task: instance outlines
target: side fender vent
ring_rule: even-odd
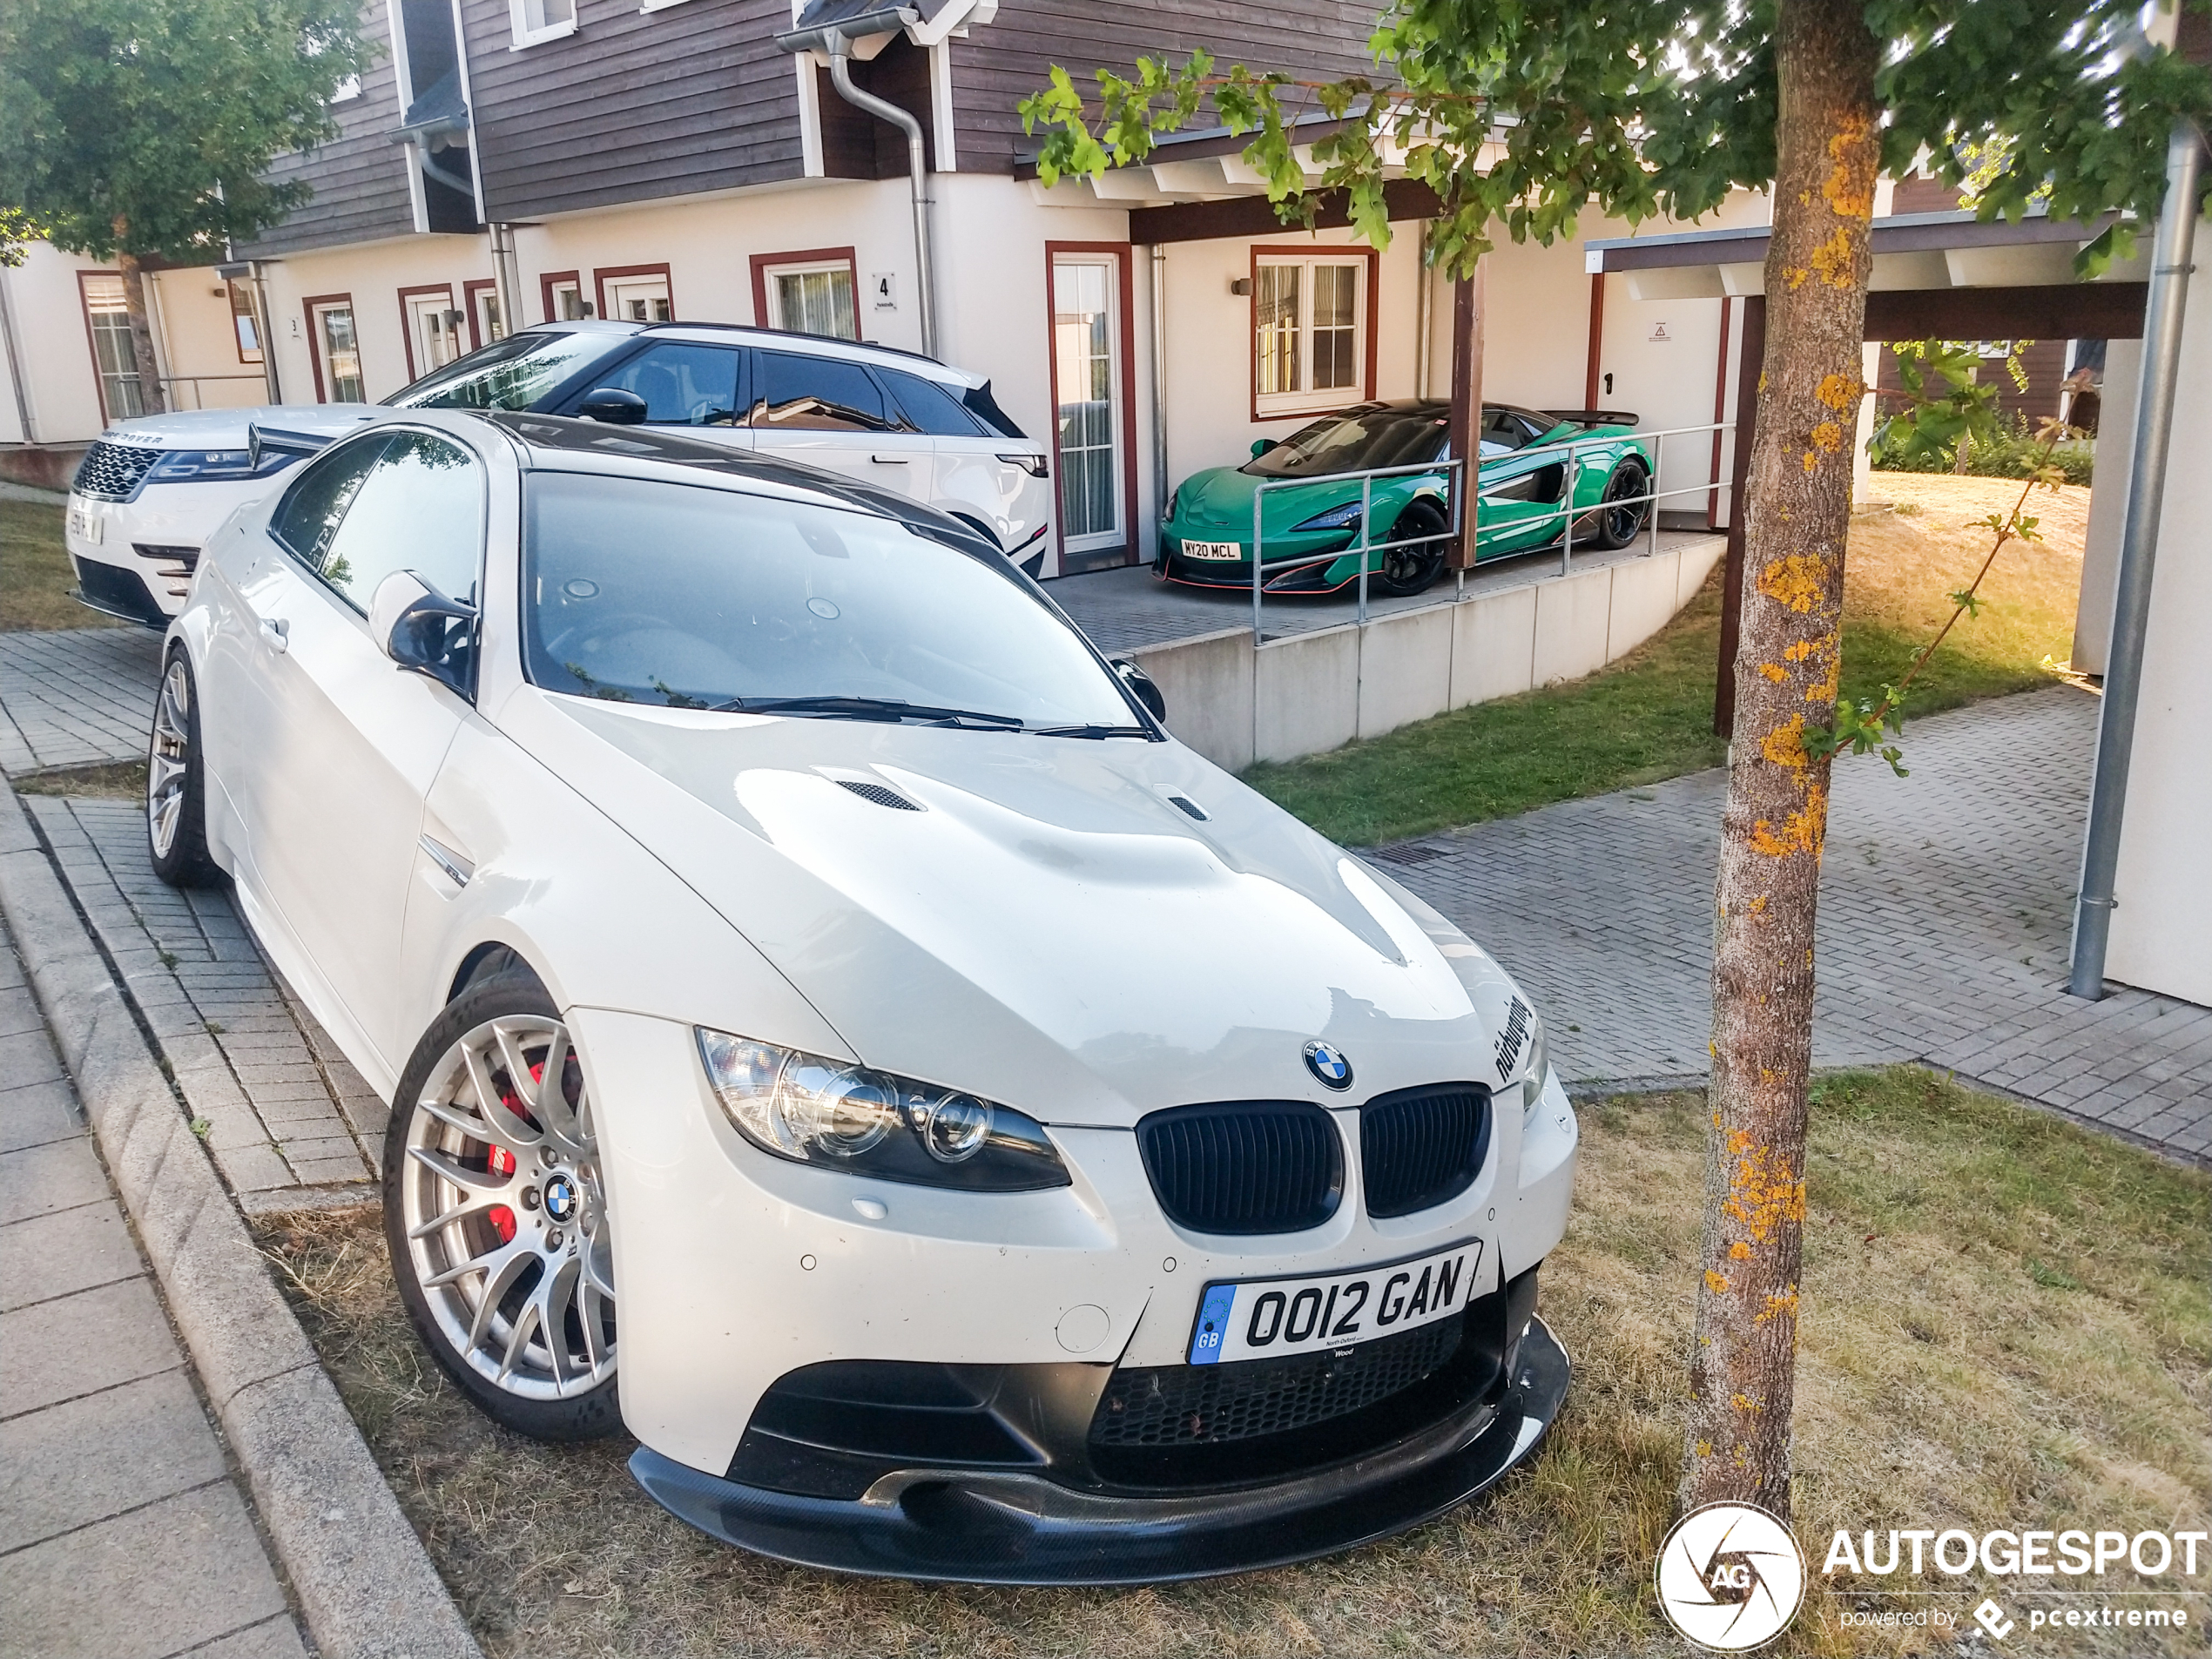
[[[909,812],[919,812],[925,809],[884,785],[852,779],[839,779],[834,780],[841,786],[863,799],[885,808]]]

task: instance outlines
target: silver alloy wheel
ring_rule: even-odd
[[[550,1401],[582,1394],[610,1379],[617,1366],[610,1242],[588,1096],[566,1028],[549,1016],[496,1017],[463,1035],[442,1057],[410,1110],[400,1192],[411,1265],[439,1333],[461,1360],[499,1389],[522,1399]]]
[[[155,856],[166,859],[173,850],[185,808],[191,760],[191,680],[184,658],[180,654],[171,660],[156,703],[148,759],[147,806],[150,838]]]

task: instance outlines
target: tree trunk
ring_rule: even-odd
[[[146,307],[144,276],[138,257],[120,244],[128,229],[127,221],[119,215],[114,224],[118,244],[115,260],[122,279],[127,317],[144,410],[148,414],[165,413],[166,405]]]
[[[1788,1518],[1816,914],[1831,767],[1803,745],[1805,724],[1833,725],[1856,413],[1863,389],[1861,347],[1878,139],[1873,81],[1878,51],[1858,0],[1782,0],[1777,36],[1779,102],[1774,219],[1765,271],[1766,347],[1750,482],[1730,779],[1716,894],[1711,1082],[1703,1245],[1680,1501],[1685,1509],[1720,1499],[1754,1502]]]

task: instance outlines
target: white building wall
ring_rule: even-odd
[[[2110,979],[2203,1004],[2212,1004],[2212,751],[2204,736],[2203,711],[2212,701],[2212,471],[2201,464],[2201,435],[2212,428],[2212,223],[2200,222],[2196,231],[2198,255],[2188,292],[2161,529],[2119,860],[2107,968]]]
[[[0,284],[4,284],[30,407],[31,430],[23,441],[48,445],[84,443],[98,435],[104,424],[97,377],[78,277],[80,271],[113,271],[111,266],[36,242],[26,247],[23,266],[0,271]],[[5,418],[12,426],[18,420],[12,394]]]

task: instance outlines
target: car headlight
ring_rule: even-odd
[[[1362,511],[1361,502],[1355,500],[1323,511],[1292,527],[1292,533],[1347,529],[1356,527],[1359,522]]]
[[[1163,510],[1163,518],[1171,521],[1176,517],[1179,498],[1179,486],[1172,489],[1166,500]]]
[[[1070,1185],[1070,1177],[1040,1123],[1022,1112],[968,1094],[705,1028],[694,1031],[709,1082],[734,1127],[760,1150],[791,1161],[902,1183],[988,1191],[1032,1190]]]
[[[252,451],[245,448],[214,450],[166,450],[147,475],[148,482],[209,481],[234,480],[273,474],[302,457],[299,451],[264,447],[258,468]]]
[[[1547,1035],[1541,1018],[1531,1012],[1531,1034],[1527,1055],[1527,1067],[1521,1083],[1524,1116],[1534,1110],[1542,1093],[1549,1068]]]

